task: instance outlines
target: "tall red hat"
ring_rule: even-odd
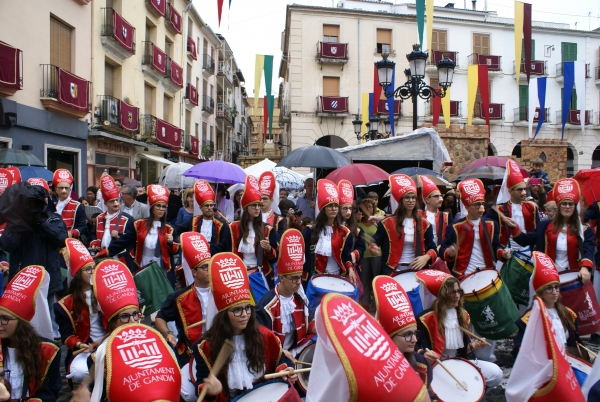
[[[42,266],[34,265],[26,267],[17,273],[13,279],[9,283],[5,289],[3,294],[0,298],[0,309],[14,315],[27,322],[31,321],[34,316],[36,309],[36,297],[42,285],[44,278],[47,274],[45,270]]]
[[[276,179],[274,174],[270,171],[266,171],[261,174],[258,181],[259,182],[260,194],[268,196],[269,198],[273,198],[274,193],[276,186]]]
[[[303,270],[305,251],[305,244],[301,232],[296,229],[288,229],[283,234],[280,241],[280,244],[277,263],[277,271],[278,275],[285,275],[302,274]]]
[[[197,180],[194,185],[194,189],[195,199],[198,205],[201,206],[205,203],[208,202],[214,203],[215,199],[215,193],[209,183],[203,180]]]
[[[53,183],[54,187],[57,187],[58,183],[65,182],[69,184],[70,187],[72,185],[74,181],[73,177],[70,172],[66,169],[60,168],[55,171],[53,175]]]
[[[394,174],[389,177],[389,181],[391,190],[391,194],[398,203],[406,194],[412,193],[416,195],[417,189],[415,182],[408,176],[404,174]]]
[[[157,203],[161,202],[167,206],[169,199],[169,190],[165,187],[161,185],[153,184],[147,187],[148,205],[151,207]]]
[[[241,258],[235,254],[230,252],[219,253],[212,257],[209,267],[209,274],[210,286],[214,296],[215,303],[219,312],[235,307],[236,305],[246,303],[255,304],[250,288],[249,280],[246,267]]]
[[[17,184],[22,182],[22,179],[20,170],[16,167],[7,167],[6,169],[12,174],[13,178],[13,184]]]
[[[472,204],[477,202],[481,202],[485,201],[485,188],[481,180],[477,179],[467,179],[462,181],[458,185],[458,189],[460,193],[462,204],[467,208]]]
[[[416,320],[408,297],[405,291],[399,283],[389,276],[380,275],[374,278],[373,283],[374,295],[377,311],[377,319],[388,335],[392,337],[405,328],[412,325],[416,325]]]
[[[94,293],[99,304],[100,309],[105,317],[109,320],[124,310],[130,308],[139,308],[137,289],[131,273],[126,265],[119,261],[113,260],[105,260],[98,264],[94,272],[93,277]]]
[[[210,245],[206,238],[201,233],[193,232],[185,232],[180,235],[180,244],[183,252],[183,256],[190,268],[191,269],[206,263],[211,258]]]
[[[119,196],[119,192],[114,181],[112,177],[106,173],[103,173],[100,179],[100,187],[103,200],[106,202],[113,199],[117,199]]]
[[[340,206],[345,205],[353,205],[354,201],[354,189],[350,181],[344,179],[339,181],[338,185],[339,197],[339,202]]]
[[[555,201],[554,196],[554,188],[553,188],[547,193],[546,202]]]
[[[542,288],[553,283],[560,284],[559,275],[554,263],[550,257],[544,253],[536,251],[532,253],[533,264],[534,268],[532,276],[532,286],[536,292]]]
[[[506,186],[509,190],[516,186],[524,183],[524,178],[521,172],[519,165],[512,159],[508,159],[506,163]]]
[[[422,186],[422,195],[423,199],[426,199],[435,192],[441,193],[439,189],[435,183],[428,177],[425,175],[419,175],[419,178],[421,182]]]
[[[573,202],[578,206],[580,199],[580,191],[579,184],[577,181],[570,178],[565,178],[557,181],[554,187],[554,198],[557,205],[564,201],[569,200]]]
[[[36,185],[42,187],[49,193],[50,193],[50,190],[46,180],[45,180],[41,178],[30,178],[26,181],[31,185]]]
[[[71,276],[74,277],[78,271],[88,266],[94,266],[95,262],[85,245],[78,240],[73,238],[68,238],[65,240],[66,246],[61,251],[69,269]]]
[[[174,354],[160,333],[151,327],[138,323],[132,323],[121,326],[111,333],[107,341],[106,352],[106,383],[107,399],[117,401],[179,401],[181,382],[181,373]]]
[[[317,209],[319,210],[325,207],[330,204],[339,204],[339,193],[337,185],[330,180],[324,179],[319,179],[317,183]]]
[[[13,184],[13,177],[9,170],[8,170],[4,168],[0,168],[0,194],[1,194],[9,187]]]
[[[415,276],[417,280],[424,284],[427,289],[432,295],[437,297],[441,288],[448,279],[454,277],[451,275],[440,271],[429,269],[416,272]]]
[[[244,191],[242,195],[241,201],[240,201],[242,209],[251,204],[257,203],[261,203],[261,193],[258,181],[255,177],[251,175],[247,175],[245,182],[245,186]]]

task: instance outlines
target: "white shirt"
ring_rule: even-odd
[[[118,215],[119,212],[115,212],[114,214],[108,214],[108,212],[105,216],[105,225],[103,234],[101,242],[101,248],[103,249],[108,248],[110,244],[112,239],[111,236],[111,221],[114,217]],[[118,228],[115,229],[118,230]]]
[[[282,324],[282,333],[286,334],[283,347],[285,350],[289,350],[293,346],[295,327],[295,323],[293,318],[293,314],[296,307],[293,294],[291,297],[286,297],[280,294],[279,298],[281,306],[280,313],[280,317]]]
[[[23,370],[21,365],[16,359],[16,349],[14,348],[7,347],[7,356],[5,356],[5,370],[10,370],[10,376],[9,380],[12,387],[11,392],[11,399],[19,399],[23,396],[24,378]]]
[[[437,245],[438,240],[437,231],[436,213],[427,210],[426,213],[426,218],[427,220],[432,226],[434,237],[434,241]]]
[[[562,231],[558,232],[556,247],[556,257],[554,262],[558,272],[564,271],[569,269],[569,264],[567,248],[567,233]],[[563,228],[567,228],[567,225],[564,225]]]
[[[268,218],[270,215],[272,210],[267,211],[269,212],[261,212],[262,216],[262,221],[266,224],[268,220]]]
[[[196,292],[201,304],[202,316],[204,320],[207,320],[207,308],[211,292],[210,288],[202,288],[195,286]],[[203,324],[203,333],[206,329],[206,327],[207,323]]]
[[[56,212],[60,215],[62,215],[62,213],[65,207],[69,202],[71,199],[72,198],[68,197],[63,201],[58,200],[56,206]]]
[[[315,248],[315,254],[317,254],[329,257],[332,256],[332,250],[331,243],[333,230],[333,226],[325,226],[323,230],[319,234],[319,238]]]
[[[102,324],[102,319],[98,311],[94,312],[92,308],[92,290],[85,291],[86,301],[89,307],[90,323],[90,337],[94,342],[98,341],[104,337],[106,333]]]
[[[133,212],[135,203],[137,201],[133,201],[135,202],[130,205],[132,206],[127,206],[124,202],[123,207],[123,212],[133,216]]]
[[[562,350],[565,350],[567,340],[569,336],[568,331],[565,329],[556,309],[554,308],[546,308],[550,318],[552,325],[557,337],[557,340]]]
[[[142,267],[148,265],[153,261],[157,261],[160,259],[155,256],[155,250],[157,245],[158,239],[158,230],[161,226],[161,221],[153,221],[153,225],[146,236],[144,240],[144,244],[142,254]]]
[[[241,239],[238,247],[238,251],[243,254],[243,260],[244,264],[248,267],[254,267],[258,264],[255,247],[255,232],[253,227],[250,223],[249,227],[249,231],[248,235],[246,239]]]
[[[525,226],[525,221],[522,209],[522,204],[511,203],[511,212],[512,218],[518,225],[522,233],[527,233]],[[517,251],[524,252],[530,256],[530,251],[528,246],[524,247],[520,246],[520,245],[513,241],[512,236],[510,236],[509,242],[510,248]]]
[[[402,253],[399,264],[406,264],[410,263],[414,260],[415,256],[415,231],[414,220],[411,218],[405,218],[403,222],[404,234],[404,245]]]
[[[212,238],[213,220],[211,219],[204,219],[203,217],[202,221],[201,230],[201,234],[206,238],[207,242],[210,242]]]
[[[234,390],[253,389],[253,381],[260,379],[265,371],[265,367],[260,373],[251,373],[247,366],[247,359],[245,351],[246,347],[244,336],[243,334],[233,336],[234,349],[232,353],[232,357],[227,370],[227,382],[230,390]]]
[[[470,259],[464,274],[467,275],[475,271],[476,268],[484,268],[486,265],[485,261],[480,237],[479,226],[481,222],[481,218],[476,220],[470,221],[473,225],[474,237],[473,247],[472,247]]]
[[[446,310],[446,315],[444,323],[445,331],[445,349],[443,354],[449,356],[456,355],[456,350],[464,347],[464,341],[463,337],[462,332],[459,328],[459,323],[457,315],[457,312],[455,308],[451,308]]]

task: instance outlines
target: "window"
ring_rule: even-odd
[[[439,80],[435,78],[430,78],[430,86],[433,88],[439,88]]]
[[[186,110],[185,113],[185,121],[186,127],[185,131],[186,135],[190,136],[192,135],[191,128],[191,115],[190,111]]]
[[[490,50],[490,34],[473,34],[473,53],[480,55],[489,55],[491,51]]]
[[[64,149],[57,149],[47,148],[47,165],[48,170],[55,171],[56,169],[63,168],[68,170],[72,173],[74,180],[74,190],[77,191],[79,180],[78,176],[79,174],[79,152],[74,152],[68,151]]]
[[[172,98],[166,95],[164,96],[163,109],[163,120],[164,120],[169,123],[172,123],[172,107],[173,101],[172,103]]]
[[[214,128],[211,124],[210,128],[209,141],[213,141],[213,133]]]
[[[208,52],[208,41],[205,39],[203,39],[203,54],[207,54]]]
[[[170,58],[172,58],[172,54],[171,53],[173,49],[174,48],[173,43],[168,37],[165,37],[165,54]]]
[[[210,96],[209,92],[208,94],[207,91],[208,85],[207,80],[203,80],[202,95],[205,96]]]
[[[531,42],[531,56],[530,54],[531,60],[535,60],[535,40],[532,39]],[[525,46],[524,39],[522,39],[522,49],[521,58],[524,63],[525,55]]]
[[[519,85],[519,121],[523,121],[527,120],[527,116],[526,109],[528,107],[529,99],[529,89],[528,85]]]
[[[571,98],[570,103],[569,109],[572,110],[578,110],[577,107],[577,94],[575,89],[574,87]],[[563,99],[564,93],[564,88],[561,88],[561,108],[562,106]]]
[[[561,45],[561,57],[563,62],[566,61],[576,61],[577,59],[577,43],[572,43],[562,42]]]
[[[391,45],[392,29],[377,29],[377,53],[391,53]]]
[[[72,38],[71,40],[72,29],[54,18],[51,18],[50,25],[50,63],[64,70],[71,71],[71,46]]]
[[[432,47],[431,51],[436,50],[443,51],[447,50],[447,31],[443,30],[433,30],[432,33],[432,41],[431,45]]]
[[[208,130],[208,126],[206,122],[202,122],[202,141],[204,144],[207,139]]]
[[[200,138],[199,128],[199,124],[197,123],[195,123],[195,136],[196,138]]]
[[[145,86],[144,95],[144,113],[147,114],[153,114],[153,88],[150,86],[146,84]]]
[[[339,26],[337,25],[323,25],[323,42],[330,43],[338,43],[339,41]]]
[[[339,95],[339,90],[340,78],[338,77],[323,77],[323,96],[330,97],[338,97]]]
[[[187,67],[186,72],[187,81],[188,83],[192,83],[192,68],[191,64],[187,63]]]
[[[110,96],[114,96],[114,67],[109,64],[105,63],[105,87],[104,94]]]

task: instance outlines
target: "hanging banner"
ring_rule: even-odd
[[[123,47],[130,52],[134,52],[134,27],[130,24],[115,11],[113,13],[113,22],[114,30],[113,35],[116,41]]]
[[[267,96],[268,104],[268,129],[269,139],[273,141],[272,126],[273,120],[274,100],[274,95],[269,95]]]
[[[532,5],[528,3],[524,3],[523,16],[523,28],[524,56],[525,64],[524,66],[527,79],[528,84],[530,80],[531,68],[532,28]]]
[[[264,56],[256,54],[255,63],[255,71],[254,94],[254,100],[253,98],[254,106],[255,115],[258,109],[258,105],[260,94],[260,86],[264,63]]]
[[[57,68],[58,72],[58,88],[59,86],[58,100],[61,104],[80,111],[89,111],[89,81],[74,75],[69,72],[59,68]]]
[[[398,106],[398,116],[400,113],[400,103],[399,101],[395,101],[393,96],[390,96],[387,100],[388,117],[390,121],[391,126],[391,130],[392,136],[395,136],[395,115],[394,117],[396,111],[395,107],[397,102]],[[395,86],[395,65],[392,71],[392,77],[390,85],[386,89],[386,93],[393,93]]]
[[[191,154],[197,156],[199,155],[199,141],[198,139],[194,137],[190,137],[191,143]]]
[[[433,126],[437,126],[438,125],[441,108],[441,98],[437,96],[433,96],[431,101],[432,115],[432,122]],[[434,89],[439,90],[439,87]]]
[[[183,69],[176,62],[171,59],[170,62],[170,78],[178,87],[183,88]]]
[[[149,3],[154,10],[161,16],[164,17],[166,14],[166,5],[167,1],[165,0],[150,0]]]
[[[434,4],[434,0],[426,0],[426,15],[427,31],[428,45],[427,49],[430,54],[432,53],[432,40],[433,22]]]
[[[519,78],[521,65],[522,47],[523,43],[522,39],[523,33],[524,9],[524,3],[520,1],[515,1],[514,6],[514,36],[515,56],[515,60],[516,80],[517,88],[519,85]]]
[[[268,121],[269,117],[268,110],[268,97],[264,95],[263,100],[263,142],[266,141],[267,130],[268,126]]]
[[[451,88],[449,86],[446,91],[446,93],[445,97],[441,99],[441,104],[446,128],[450,127],[451,120],[450,122],[451,116],[451,103],[450,92]]]
[[[468,94],[467,111],[467,115],[468,125],[472,125],[472,120],[477,91],[478,81],[478,65],[469,65],[467,75],[468,73]]]
[[[532,141],[534,140],[540,130],[545,119],[545,107],[546,93],[547,77],[540,77],[535,80],[537,81],[538,97],[540,108],[540,114],[537,126],[536,131],[532,139]]]
[[[173,149],[177,149],[181,148],[182,136],[182,130],[179,128],[163,120],[156,118],[156,128],[155,137],[158,143],[159,143]]]
[[[166,71],[166,55],[163,51],[153,44],[152,45],[152,53],[153,57],[152,62],[152,67],[159,72],[164,75]]]
[[[170,17],[168,22],[177,33],[181,34],[181,16],[173,6],[169,3],[168,8],[169,6],[170,13]]]
[[[574,80],[575,88],[577,96],[577,108],[580,112],[580,118],[582,134],[583,135],[585,130],[586,118],[586,90],[585,86],[586,68],[586,61],[574,61]]]
[[[538,80],[534,79],[529,82],[529,86],[528,91],[529,89],[528,98],[529,98],[527,112],[528,128],[528,132],[529,138],[533,138],[533,124],[535,115],[535,111],[538,104]]]
[[[361,132],[362,134],[366,133],[367,129],[366,123],[367,124],[369,120],[369,93],[362,93],[361,100],[361,112],[362,126],[362,130]]]
[[[425,0],[416,0],[416,17],[418,26],[419,42],[420,46],[421,44],[421,48],[423,48],[423,34],[424,30],[425,8]]]
[[[0,87],[19,89],[21,88],[20,77],[20,67],[19,50],[1,41],[0,42],[0,60],[2,61],[0,64]]]
[[[139,130],[139,109],[120,100],[119,103],[119,109],[120,113],[119,126],[124,130],[133,133],[137,133]]]
[[[383,88],[379,83],[377,68],[375,64],[374,65],[374,79],[373,88],[374,100],[378,105],[378,103],[381,98],[381,96]]]
[[[396,116],[399,116],[401,111],[401,102],[398,100],[394,100],[393,97],[385,99],[380,99],[377,108],[377,113],[380,114],[385,114],[389,115],[390,113],[390,99],[393,101],[392,114]]]
[[[221,18],[222,16],[223,0],[217,0],[218,14],[218,26],[220,27]]]
[[[564,130],[566,122],[569,116],[570,107],[573,89],[575,81],[575,77],[574,62],[572,61],[567,62],[563,62],[563,74],[564,78],[563,87],[562,115],[561,140],[565,139],[564,138]]]

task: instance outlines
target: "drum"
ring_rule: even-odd
[[[266,381],[254,385],[253,389],[245,391],[231,400],[231,402],[299,402],[300,398],[297,392],[289,383],[278,379]]]
[[[417,280],[415,275],[416,271],[408,270],[404,270],[402,271],[394,271],[391,275],[394,280],[399,283],[408,296],[415,316],[416,316],[422,312],[424,308],[422,299],[420,293],[420,282]]]
[[[564,272],[559,274],[561,299],[562,304],[573,310],[577,316],[578,331],[580,335],[588,335],[600,331],[600,307],[591,281],[584,285],[578,278],[578,272]]]
[[[567,354],[567,359],[572,368],[576,378],[580,386],[581,387],[585,381],[592,370],[592,364],[588,362],[574,356],[570,354]]]
[[[498,340],[510,337],[517,332],[518,328],[516,327],[515,322],[520,316],[519,312],[515,305],[507,288],[503,283],[498,273],[495,269],[485,269],[468,275],[461,281],[460,286],[464,292],[464,306],[470,316],[472,324],[478,334],[488,339],[494,340]]]
[[[529,306],[529,284],[533,269],[530,258],[528,256],[521,253],[516,253],[502,266],[501,273],[502,280],[509,291],[514,302],[518,305]]]
[[[359,289],[352,284],[349,279],[337,275],[323,274],[312,275],[307,287],[306,293],[309,303],[309,307],[313,312],[317,309],[321,302],[321,300],[327,293],[339,293],[347,296],[358,302],[359,300]]]
[[[297,354],[296,360],[308,363],[312,363],[315,350],[316,346],[316,342],[312,342],[304,347],[298,355]],[[298,373],[298,386],[305,394],[308,388],[310,372],[306,372],[304,373]],[[301,364],[297,364],[295,369],[307,368],[308,367]]]
[[[484,377],[480,370],[476,365],[469,361],[461,358],[447,358],[442,360],[442,363],[467,387],[467,392],[451,377],[445,369],[438,364],[433,367],[433,372],[431,386],[432,390],[439,398],[439,402],[452,402],[456,401],[467,402],[477,402],[482,400],[485,394],[486,382]]]

